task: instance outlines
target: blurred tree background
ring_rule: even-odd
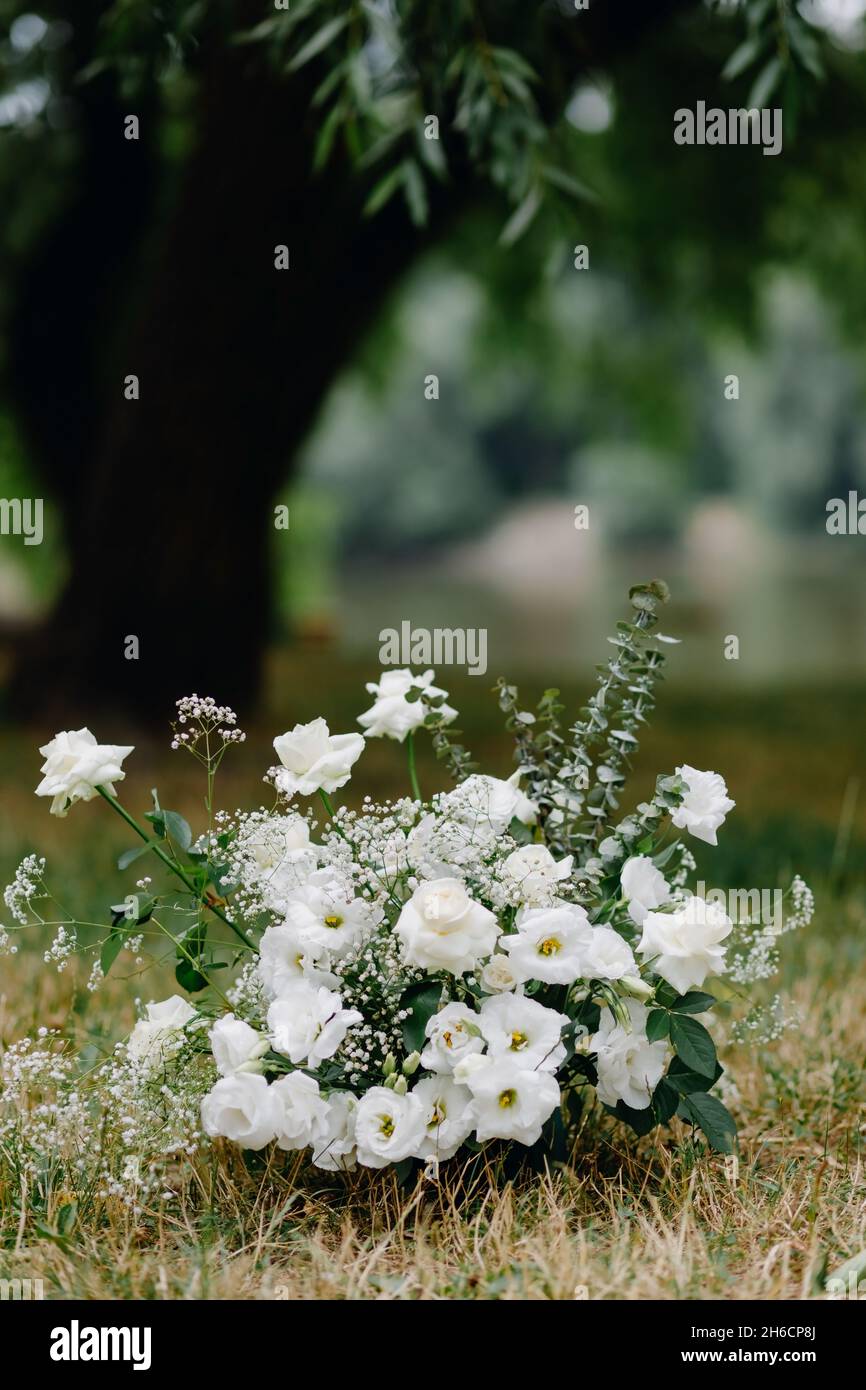
[[[0,195],[2,202],[0,493],[46,497],[46,543],[0,542],[4,696],[13,715],[125,706],[146,719],[189,686],[248,702],[266,649],[292,633],[375,663],[379,628],[401,622],[489,627],[492,669],[586,671],[623,587],[652,567],[671,578],[691,640],[682,669],[691,681],[835,678],[862,673],[863,563],[858,538],[826,536],[826,500],[866,484],[863,324],[866,195],[861,164],[866,83],[862,0],[634,4],[450,0],[434,9],[411,0],[236,2],[57,0],[37,6],[0,2]],[[673,111],[697,103],[784,107],[784,151],[770,158],[756,146],[683,147],[673,144]],[[723,634],[741,635],[741,661],[720,666]],[[124,400],[126,374],[140,375],[141,400]],[[124,661],[124,636],[140,638],[141,660]],[[576,505],[590,506],[589,531],[574,530]],[[275,504],[289,506],[289,530],[273,527]],[[278,244],[290,247],[291,269],[273,268]],[[724,379],[739,375],[740,400],[725,400]],[[128,114],[138,116],[140,139],[123,138]],[[439,140],[424,138],[429,114],[439,119]],[[575,269],[575,247],[587,247],[588,269]],[[438,377],[438,400],[424,396],[429,375]]]

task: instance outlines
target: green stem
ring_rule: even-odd
[[[228,919],[222,911],[203,896],[196,885],[179,865],[170,858],[157,843],[153,842],[148,834],[115,798],[102,786],[98,786],[96,790],[134,831],[142,839],[148,844],[155,854],[168,869],[180,879],[197,900],[201,904],[207,907],[232,930],[248,949],[257,949],[247,938],[238,926]]]
[[[408,768],[411,787],[414,799],[420,802],[423,801],[417,776],[415,756],[414,731],[409,731],[406,742],[408,763]]]

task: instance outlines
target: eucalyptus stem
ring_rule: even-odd
[[[409,730],[406,742],[409,775],[411,787],[414,799],[420,802],[423,801],[418,780],[416,766],[414,736],[414,731]]]
[[[257,949],[236,924],[231,921],[216,905],[208,901],[182,867],[170,858],[158,844],[151,840],[150,836],[114,797],[103,786],[97,786],[96,790],[133,830],[142,839],[148,844],[158,858],[174,875],[180,879],[201,905],[208,907],[223,923],[229,927],[248,949]]]

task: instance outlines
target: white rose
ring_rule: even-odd
[[[475,1123],[471,1095],[465,1086],[457,1085],[450,1077],[442,1076],[425,1077],[414,1087],[412,1094],[422,1105],[425,1133],[418,1156],[424,1158],[433,1157],[441,1161],[451,1158],[472,1132]]]
[[[131,1033],[127,1043],[127,1054],[135,1062],[152,1066],[162,1062],[170,1052],[175,1051],[181,1042],[181,1033],[187,1022],[196,1016],[196,1010],[180,996],[174,995],[164,1001],[147,1003],[146,1017],[137,1022]]]
[[[479,960],[491,954],[501,930],[493,913],[470,898],[460,879],[440,878],[423,883],[416,889],[410,901],[405,904],[396,925],[396,931],[401,940],[405,963],[433,971],[446,970],[457,977],[473,969]]]
[[[290,731],[274,739],[273,745],[283,769],[277,773],[276,786],[287,797],[298,795],[311,796],[320,790],[330,793],[345,785],[351,775],[351,768],[364,750],[364,738],[358,734],[331,735],[326,720],[319,718],[307,724],[298,724]]]
[[[412,1156],[418,1156],[427,1137],[424,1109],[413,1091],[402,1095],[384,1086],[370,1088],[360,1100],[356,1116],[355,1130],[358,1161],[365,1166],[378,1169]]]
[[[473,1110],[478,1141],[494,1138],[512,1139],[529,1146],[538,1141],[544,1123],[558,1106],[560,1098],[559,1086],[550,1072],[524,1069],[518,1059],[504,1055],[472,1073],[467,1082],[473,1097]]]
[[[497,953],[485,964],[481,972],[480,980],[482,988],[489,994],[497,994],[520,988],[513,966],[507,956]]]
[[[668,1047],[665,1041],[650,1043],[646,1036],[647,1008],[631,999],[627,1004],[631,1022],[630,1028],[623,1028],[608,1009],[602,1011],[599,1031],[588,1040],[588,1051],[597,1054],[598,1094],[603,1103],[614,1107],[620,1099],[633,1110],[648,1109],[654,1091],[664,1072]]]
[[[296,1071],[281,1077],[272,1084],[270,1090],[277,1107],[276,1135],[277,1147],[286,1150],[304,1149],[318,1139],[326,1124],[328,1109],[327,1103],[320,1095],[318,1081],[302,1072]]]
[[[688,789],[681,804],[672,813],[672,822],[675,827],[687,830],[697,838],[713,846],[717,845],[717,831],[724,821],[727,813],[733,809],[736,803],[728,797],[726,784],[723,778],[715,772],[701,771],[687,765],[682,765],[675,770],[686,783]]]
[[[271,998],[276,998],[290,985],[305,978],[309,983],[330,986],[337,984],[337,978],[330,970],[330,961],[327,953],[302,930],[285,924],[277,924],[266,929],[260,941],[260,952],[256,969],[266,994]]]
[[[486,999],[480,1009],[480,1026],[490,1054],[495,1061],[501,1056],[513,1057],[525,1070],[556,1071],[565,1056],[566,1049],[561,1040],[562,1029],[569,1021],[568,1017],[529,998],[507,994]]]
[[[268,1040],[244,1021],[231,1014],[226,1014],[216,1022],[209,1033],[211,1048],[218,1070],[222,1076],[229,1076],[240,1070],[261,1070],[261,1058],[269,1046]]]
[[[431,1016],[426,1025],[425,1032],[428,1042],[421,1054],[421,1065],[427,1070],[437,1073],[450,1073],[457,1063],[469,1055],[482,1051],[484,1044],[479,1028],[479,1016],[463,1003],[450,1003]]]
[[[324,987],[314,987],[303,979],[288,985],[279,998],[269,1006],[267,1020],[275,1050],[288,1057],[296,1066],[305,1063],[313,1069],[322,1061],[334,1055],[341,1045],[349,1028],[363,1020],[359,1011],[343,1009],[340,996]]]
[[[275,1138],[278,1122],[278,1106],[272,1094],[272,1089],[262,1075],[242,1073],[234,1076],[221,1078],[202,1100],[201,1113],[203,1130],[211,1137],[225,1137],[247,1149],[260,1150]]]
[[[327,1101],[327,1112],[320,1133],[313,1143],[312,1161],[315,1166],[328,1171],[352,1171],[356,1166],[355,1126],[358,1103],[357,1097],[348,1092],[332,1092]]]
[[[503,865],[504,874],[518,886],[521,902],[532,904],[542,902],[554,893],[557,884],[571,875],[573,857],[569,856],[557,862],[547,847],[539,844],[530,844],[517,849],[507,856]]]
[[[725,968],[725,947],[720,944],[732,932],[732,922],[718,903],[693,895],[687,898],[682,908],[674,913],[649,913],[644,921],[642,938],[636,947],[646,961],[651,962],[651,969],[683,994],[702,985],[708,976],[724,974]]]
[[[121,763],[133,750],[133,746],[99,745],[87,727],[76,731],[64,731],[59,733],[47,744],[38,749],[45,759],[41,771],[44,775],[35,795],[53,797],[49,813],[62,817],[66,815],[69,807],[77,801],[89,801],[97,795],[96,787],[102,786],[111,796],[116,792],[113,783],[126,778]]]
[[[629,903],[629,914],[636,925],[641,925],[648,911],[654,910],[668,902],[671,895],[669,886],[664,877],[648,856],[638,855],[628,859],[623,866],[621,873],[621,885],[623,896]]]
[[[433,707],[424,697],[445,697],[447,692],[432,685],[434,671],[416,674],[407,668],[384,671],[378,683],[372,682],[366,684],[367,691],[375,697],[372,707],[359,717],[358,721],[365,729],[368,737],[389,737],[403,742],[408,733],[420,727]],[[458,712],[444,703],[436,708],[437,714],[447,722],[451,722]],[[410,701],[405,698],[412,687],[421,689],[424,693],[420,698]]]
[[[616,931],[608,927],[599,926],[593,928],[589,943],[583,948],[582,977],[586,979],[607,980],[617,980],[637,974],[637,967],[633,953],[630,947]]]
[[[501,949],[508,953],[518,981],[539,980],[546,983],[570,984],[581,977],[584,951],[589,945],[592,929],[585,910],[577,905],[562,905],[557,907],[521,910],[516,919],[517,932],[501,938]]]

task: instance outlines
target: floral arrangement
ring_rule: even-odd
[[[641,1135],[677,1116],[701,1131],[712,1148],[727,1152],[735,1141],[735,1122],[715,1091],[722,1075],[712,1035],[699,1016],[737,1005],[746,985],[776,970],[779,932],[809,921],[812,895],[798,878],[784,925],[732,921],[721,905],[687,891],[695,861],[680,831],[711,846],[734,803],[720,774],[684,765],[657,779],[654,795],[623,817],[618,813],[625,780],[671,639],[655,630],[666,587],[657,582],[632,589],[630,619],[619,623],[594,696],[566,730],[556,690],[547,690],[534,713],[521,709],[516,688],[499,681],[498,701],[515,740],[517,769],[507,781],[479,772],[456,737],[455,714],[430,671],[389,670],[367,688],[374,702],[358,721],[364,733],[332,734],[322,717],[275,738],[271,808],[231,813],[216,809],[214,781],[225,753],[244,739],[232,710],[195,695],[179,700],[171,747],[195,757],[205,772],[207,825],[196,837],[180,814],[161,808],[156,792],[144,828],[120,803],[115,790],[132,747],[99,745],[88,729],[59,733],[46,747],[38,792],[62,818],[75,803],[101,797],[134,829],[140,842],[120,857],[119,869],[154,859],[170,880],[162,891],[144,874],[94,942],[80,944],[81,923],[49,914],[44,860],[30,854],[4,896],[16,924],[0,938],[13,951],[16,931],[51,921],[56,935],[45,957],[62,969],[74,951],[94,952],[89,988],[96,988],[123,952],[141,966],[166,947],[183,993],[147,1005],[128,1039],[88,1073],[126,1157],[122,1171],[104,1171],[108,1193],[163,1181],[155,1159],[225,1139],[245,1150],[308,1150],[312,1164],[328,1170],[420,1166],[435,1180],[440,1162],[493,1141],[527,1146],[555,1159],[567,1157],[569,1134],[591,1097]],[[44,1034],[10,1049],[3,1061],[8,1104],[32,1081],[40,1054],[65,1102],[32,1110],[45,1134],[93,1127],[78,1064],[63,1040]],[[332,803],[374,736],[405,745],[411,796],[352,810]],[[423,797],[415,768],[415,738],[425,731],[454,780],[452,789]]]

